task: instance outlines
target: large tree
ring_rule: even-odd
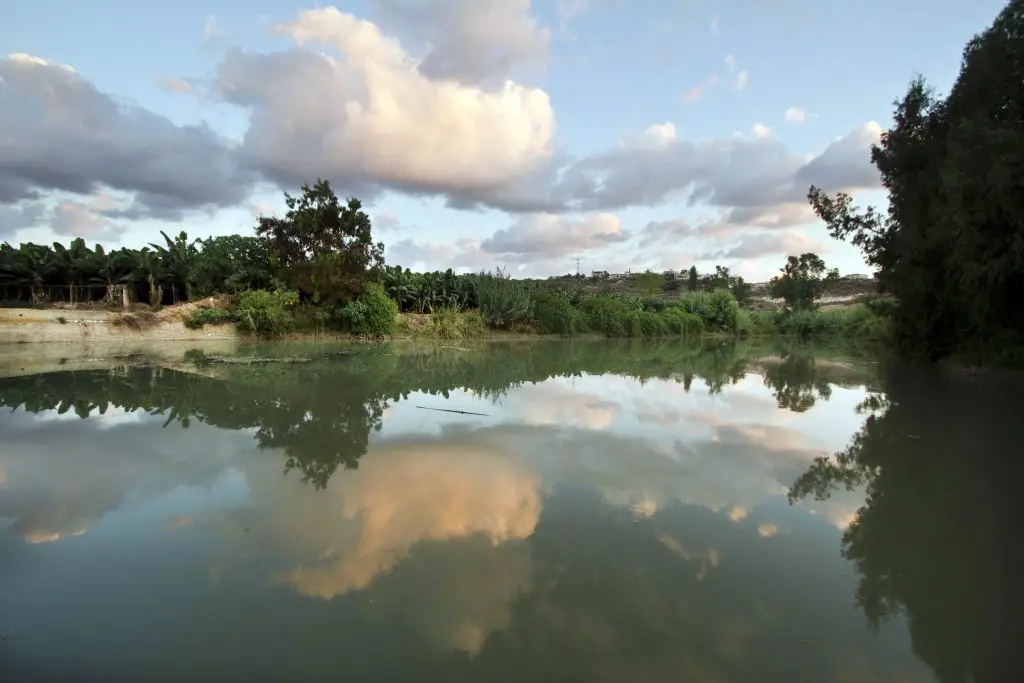
[[[849,196],[841,193],[832,198],[813,185],[807,197],[834,237],[847,240],[861,248],[869,264],[877,268],[880,289],[896,295],[895,331],[906,348],[938,357],[979,344],[1019,341],[1024,333],[1024,203],[1024,0],[1011,0],[989,28],[970,41],[964,50],[960,74],[947,98],[940,100],[921,78],[914,79],[904,97],[896,103],[894,125],[871,150],[871,157],[890,196],[886,215],[872,210],[856,211]]]
[[[814,309],[816,299],[821,296],[828,284],[838,279],[839,275],[836,269],[828,270],[823,260],[814,253],[805,253],[799,256],[789,256],[786,264],[781,270],[781,275],[771,279],[770,286],[772,296],[783,299],[789,309],[794,311]]]
[[[383,244],[372,242],[370,219],[357,198],[351,198],[342,206],[327,180],[318,180],[313,186],[303,185],[301,196],[295,197],[285,193],[287,211],[284,218],[261,217],[256,230],[258,235],[269,238],[277,266],[287,283],[318,303],[348,302],[358,296],[383,265]]]

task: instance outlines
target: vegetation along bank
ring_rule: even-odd
[[[885,342],[903,353],[936,359],[952,356],[1017,363],[1024,357],[1024,176],[1016,171],[1024,142],[1024,91],[1019,86],[1024,67],[1024,2],[1013,0],[987,30],[967,43],[959,76],[945,99],[938,96],[919,77],[895,104],[894,124],[870,154],[889,193],[888,211],[857,210],[847,194],[829,195],[812,185],[807,198],[833,237],[860,247],[876,276],[865,284],[842,278],[814,254],[790,255],[776,278],[759,290],[722,266],[703,276],[691,265],[678,275],[646,272],[614,278],[603,273],[534,280],[515,279],[501,271],[475,274],[417,273],[384,263],[382,243],[372,241],[371,220],[355,197],[341,202],[324,179],[287,198],[284,217],[260,217],[254,234],[189,240],[185,232],[141,249],[90,248],[80,239],[69,244],[0,246],[0,296],[9,307],[110,308],[133,329],[156,323],[163,308],[203,300],[178,316],[191,329],[229,322],[254,335],[277,337],[293,334],[432,337],[455,340],[500,333],[525,334],[684,337],[712,334],[747,336],[782,334],[804,338],[837,335]],[[841,306],[822,305],[825,297],[845,288],[861,295]]]

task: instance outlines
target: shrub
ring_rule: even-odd
[[[298,302],[298,295],[295,291],[281,289],[270,291],[260,289],[242,293],[239,298],[236,314],[239,325],[251,333],[266,336],[273,336],[286,332],[293,325],[292,309]]]
[[[735,332],[739,307],[732,293],[724,289],[718,289],[710,292],[686,292],[681,294],[677,304],[686,312],[700,317],[704,323],[705,329]]]
[[[559,334],[563,336],[571,336],[577,333],[581,328],[582,318],[581,312],[572,303],[568,295],[558,292],[539,292],[533,296],[532,310],[534,320],[540,333]]]
[[[704,326],[702,319],[694,314],[690,314],[678,307],[669,307],[661,314],[669,333],[687,336],[701,334]]]
[[[795,336],[801,338],[839,336],[853,338],[882,340],[889,334],[889,318],[877,315],[868,307],[859,305],[846,308],[825,311],[815,310],[781,311],[775,315],[774,324],[781,334]]]
[[[738,312],[737,317],[736,334],[740,336],[757,336],[769,334],[774,334],[778,332],[773,323],[773,319],[774,313],[767,311],[751,311],[741,308]]]
[[[235,321],[236,317],[234,312],[226,309],[214,308],[197,308],[191,312],[188,316],[183,319],[184,325],[191,329],[199,329],[208,324],[214,325],[227,323]]]
[[[654,337],[665,336],[668,334],[669,328],[665,319],[656,312],[645,311],[634,315],[639,322],[640,332],[642,336]]]
[[[667,305],[664,299],[660,297],[646,297],[640,302],[644,311],[654,312],[657,313],[663,311]]]
[[[682,286],[681,280],[675,279],[666,281],[662,287],[663,291],[668,292],[676,292],[680,290]]]
[[[398,304],[388,297],[383,287],[377,283],[369,283],[362,294],[355,300],[348,303],[339,310],[339,316],[342,320],[346,330],[354,334],[375,337],[384,337],[391,336],[396,328],[398,312]]]
[[[585,325],[588,329],[605,334],[610,337],[622,336],[628,334],[631,311],[617,297],[601,295],[585,299],[581,307]]]
[[[474,278],[474,287],[480,310],[488,324],[500,328],[507,327],[529,315],[531,300],[526,284],[521,281],[514,280],[499,268],[495,273],[481,273]]]

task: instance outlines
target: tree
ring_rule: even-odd
[[[195,268],[199,253],[196,245],[201,241],[197,239],[190,243],[186,232],[182,231],[172,240],[165,232],[159,231],[164,240],[166,245],[149,244],[159,255],[173,292],[172,301],[176,304],[179,287],[184,294],[186,300],[190,300],[192,296],[192,288],[195,276]]]
[[[715,273],[706,275],[706,286],[708,290],[725,289],[729,289],[732,279],[729,267],[715,265]]]
[[[688,272],[688,287],[689,291],[697,291],[699,284],[699,275],[696,266],[691,266]]]
[[[371,221],[358,199],[352,197],[342,206],[327,180],[318,180],[314,186],[302,185],[302,196],[294,197],[285,192],[287,211],[284,218],[260,217],[256,230],[258,235],[269,238],[276,265],[287,283],[318,303],[346,302],[358,297],[383,265],[383,243],[373,243],[371,236]]]
[[[834,238],[846,239],[862,250],[868,263],[877,268],[879,288],[897,297],[893,328],[906,350],[922,352],[934,358],[981,344],[1005,346],[1024,339],[1024,310],[1019,303],[1024,293],[1024,176],[1019,169],[1024,140],[1024,92],[1021,83],[1024,66],[1024,0],[1010,0],[991,27],[971,40],[964,50],[960,74],[946,100],[938,99],[921,77],[912,81],[904,97],[895,104],[894,125],[871,150],[871,158],[890,194],[887,213],[855,209],[848,194],[831,197],[812,185],[807,198]]]
[[[770,289],[773,297],[782,298],[789,309],[796,311],[813,309],[815,303],[828,284],[839,279],[838,269],[827,270],[824,261],[814,253],[806,253],[799,256],[789,256],[785,267],[781,269],[782,275],[771,278]]]
[[[741,306],[745,306],[750,300],[753,288],[751,284],[746,282],[742,276],[737,276],[732,279],[731,290],[737,302]]]

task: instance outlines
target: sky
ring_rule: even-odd
[[[871,273],[854,247],[831,239],[805,200],[809,185],[851,193],[860,204],[886,205],[869,149],[891,122],[893,104],[917,73],[945,93],[958,73],[962,49],[1004,6],[999,0],[934,0],[926,5],[908,0],[473,0],[366,0],[332,4],[279,0],[187,0],[178,6],[113,0],[9,2],[0,21],[0,241],[49,243],[83,237],[91,244],[138,247],[184,230],[190,238],[251,233],[259,215],[284,213],[284,194],[325,177],[341,196],[361,199],[391,266],[468,271],[501,267],[522,277],[582,272],[727,267],[754,282],[776,274],[788,255],[814,251],[844,273]]]

